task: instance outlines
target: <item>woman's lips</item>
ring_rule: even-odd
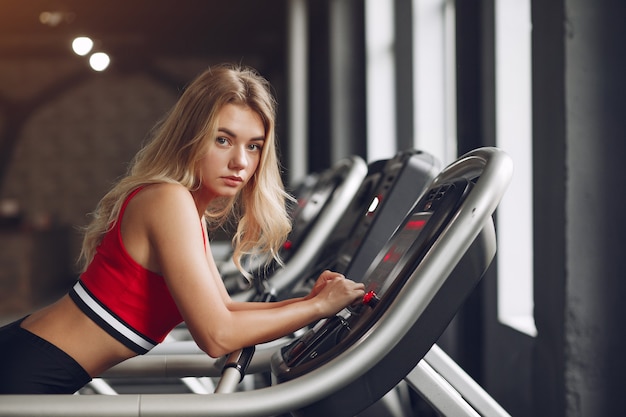
[[[243,181],[244,180],[240,177],[234,176],[228,176],[226,177],[222,177],[226,185],[233,187],[239,186]]]

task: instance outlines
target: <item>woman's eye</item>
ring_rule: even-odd
[[[228,139],[224,137],[217,137],[216,139],[216,143],[221,144],[226,144],[228,143]]]
[[[258,144],[250,144],[249,147],[250,150],[255,151],[260,151],[262,150],[262,146]]]

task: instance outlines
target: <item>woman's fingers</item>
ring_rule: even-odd
[[[320,293],[328,281],[335,279],[342,278],[346,278],[342,274],[328,270],[324,270],[318,277],[310,293],[309,297],[315,296]]]
[[[364,296],[364,284],[355,282],[346,278],[340,274],[335,274],[332,278],[326,281],[326,284],[318,296],[322,297],[327,307],[327,314],[330,315],[335,314],[342,309],[360,298]]]

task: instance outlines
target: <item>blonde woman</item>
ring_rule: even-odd
[[[222,65],[207,70],[191,83],[163,122],[157,126],[149,143],[137,153],[128,172],[100,202],[86,231],[81,254],[85,269],[70,292],[54,304],[0,329],[0,393],[73,393],[109,367],[136,355],[145,353],[164,339],[171,329],[184,320],[199,347],[214,358],[241,348],[282,337],[317,320],[334,314],[364,295],[363,286],[329,270],[321,274],[312,292],[306,297],[273,303],[233,302],[227,293],[212,257],[208,238],[211,228],[233,215],[237,222],[237,229],[233,239],[235,263],[241,268],[239,261],[244,254],[266,255],[275,258],[291,227],[284,205],[289,196],[285,193],[281,179],[274,132],[275,104],[267,81],[250,68]]]

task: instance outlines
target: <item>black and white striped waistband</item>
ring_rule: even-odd
[[[157,342],[142,334],[133,328],[116,315],[99,300],[79,281],[78,281],[70,291],[69,294],[72,299],[83,312],[112,336],[129,348],[139,354],[144,354],[156,346]]]

